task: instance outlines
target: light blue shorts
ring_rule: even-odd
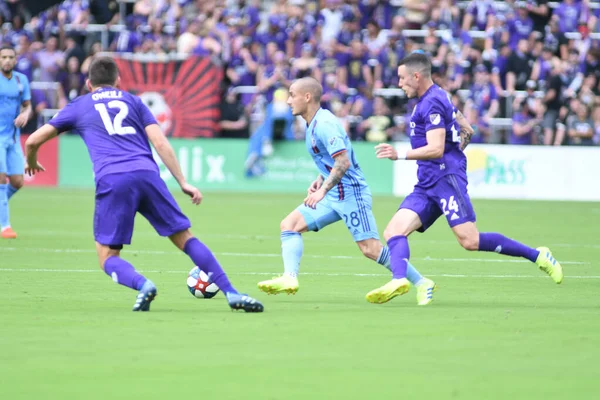
[[[318,231],[335,222],[343,220],[356,242],[368,239],[379,239],[378,231],[372,209],[372,198],[370,194],[360,194],[356,198],[354,195],[343,200],[332,200],[328,197],[326,197],[318,203],[315,209],[308,207],[303,204],[296,208],[303,215],[309,231]]]
[[[4,173],[9,176],[16,175],[24,175],[24,155],[19,141],[15,142],[17,143],[5,145],[0,145],[0,173]]]

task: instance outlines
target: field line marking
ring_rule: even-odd
[[[428,277],[466,278],[510,279],[515,278],[531,279],[542,278],[547,279],[546,275],[516,275],[512,274],[504,275],[470,274],[427,274]],[[71,269],[49,268],[0,268],[0,272],[14,272],[29,273],[33,272],[56,273],[100,273],[100,269]],[[359,273],[332,273],[310,272],[305,272],[300,275],[312,276],[355,277],[389,277],[389,274]],[[273,276],[275,272],[229,272],[230,275]],[[186,271],[158,270],[141,270],[138,272],[148,273],[186,274]],[[570,276],[568,275],[564,278],[575,279],[600,279],[600,276],[591,275],[589,276],[574,275]]]
[[[513,263],[531,263],[527,260],[511,258],[492,259],[476,258],[439,258],[427,256],[423,258],[413,258],[410,260],[421,261],[458,262],[463,262],[467,263],[472,262]],[[5,251],[26,251],[48,253],[55,253],[94,254],[97,252],[92,249],[62,249],[40,248],[33,248],[25,247],[21,248],[11,247],[1,247],[0,252]],[[276,253],[248,253],[226,252],[216,252],[215,255],[226,257],[250,257],[273,258],[280,258],[282,254]],[[181,254],[178,250],[169,251],[153,250],[132,250],[124,254],[129,254],[170,255]],[[304,258],[325,259],[361,260],[365,258],[360,256],[336,256],[314,255],[308,254],[303,256]],[[565,260],[559,260],[561,264],[570,265],[585,265],[590,263],[586,262]]]

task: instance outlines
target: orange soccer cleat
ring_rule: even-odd
[[[1,233],[1,237],[4,239],[15,239],[17,238],[17,234],[16,233],[11,227],[6,227],[8,228],[3,229]]]

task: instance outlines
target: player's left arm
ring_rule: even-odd
[[[456,112],[456,120],[460,127],[460,131],[461,142],[460,146],[461,150],[464,150],[470,142],[473,135],[475,131],[471,125],[461,112],[458,109]]]
[[[45,170],[42,165],[38,163],[37,154],[40,147],[45,143],[58,135],[59,131],[53,126],[49,124],[45,124],[28,137],[25,143],[26,162],[25,169],[25,173],[31,176],[37,173]]]

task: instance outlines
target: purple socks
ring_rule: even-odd
[[[538,250],[531,248],[516,241],[506,237],[498,233],[480,233],[479,238],[479,251],[494,252],[510,256],[525,258],[535,263],[539,254]]]
[[[408,244],[407,237],[399,235],[392,237],[387,241],[390,253],[390,266],[392,273],[392,278],[395,279],[406,278],[407,272],[407,266],[410,256],[410,252]]]
[[[143,275],[139,274],[131,264],[119,257],[115,256],[111,256],[105,261],[104,268],[105,273],[113,279],[117,283],[126,286],[135,290],[140,290],[147,279]]]
[[[186,243],[183,250],[198,267],[209,275],[214,283],[222,290],[224,294],[231,293],[238,293],[233,287],[224,271],[208,247],[201,242],[196,238],[191,238]]]

